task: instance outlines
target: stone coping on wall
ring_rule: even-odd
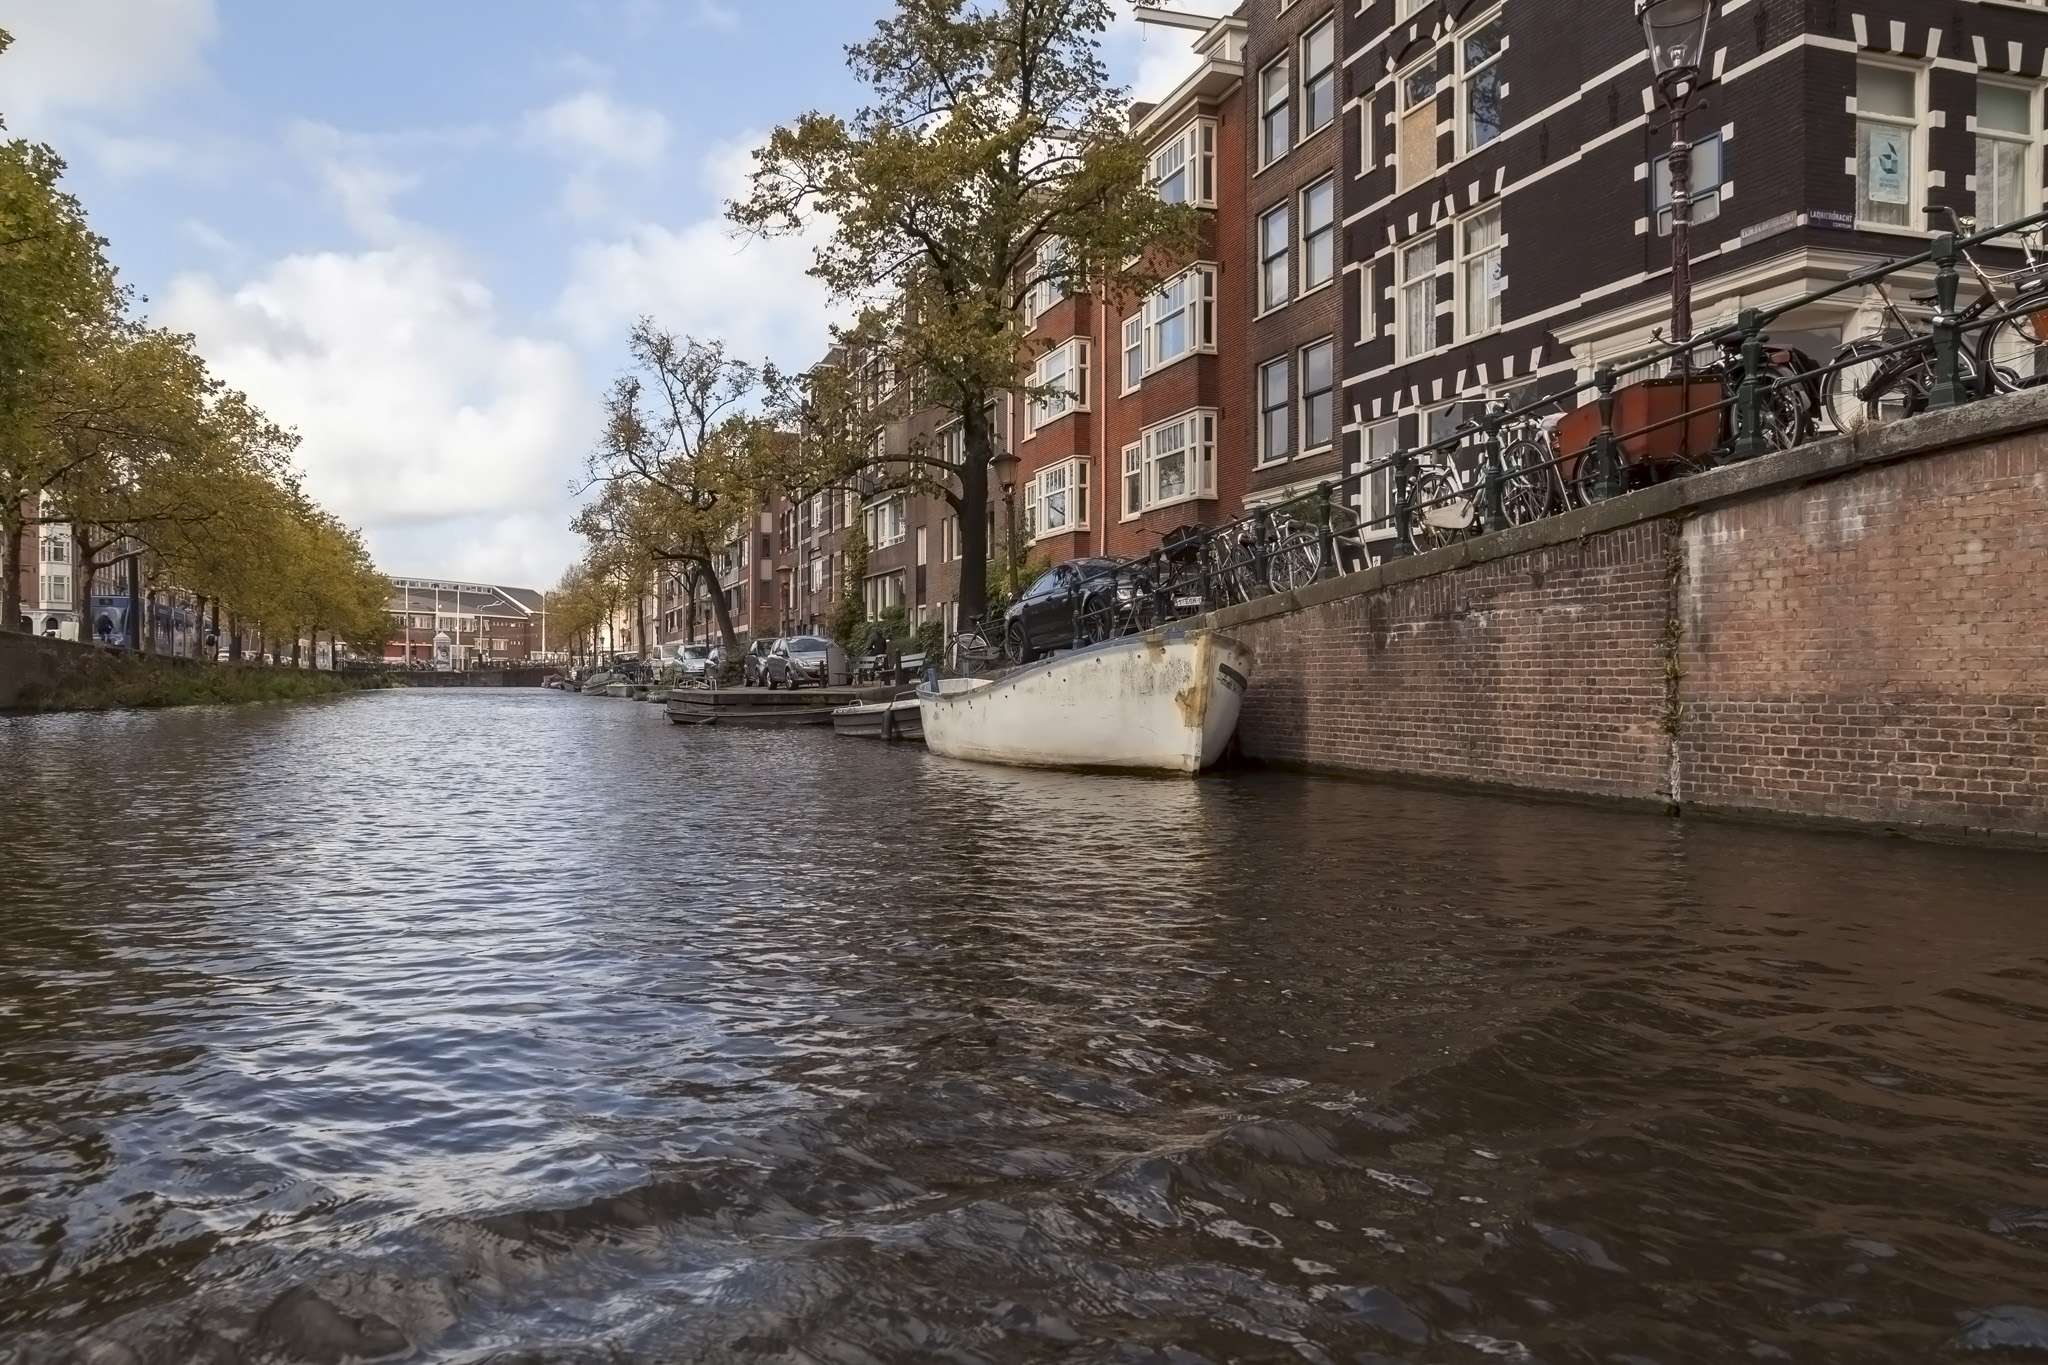
[[[2048,429],[2048,387],[1903,419],[1649,487],[1525,525],[1475,536],[1435,550],[1401,558],[1179,622],[1171,628],[1227,630],[1458,569],[1567,544],[1647,522],[1688,516],[1778,490],[1825,482],[1868,468],[1943,453],[2031,430]]]

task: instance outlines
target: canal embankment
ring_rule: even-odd
[[[303,699],[389,685],[380,675],[209,663],[13,633],[0,633],[0,714],[100,710]]]
[[[1305,769],[1588,797],[1700,813],[1832,824],[1940,838],[2048,847],[2048,391],[2038,391],[1906,420],[1736,465],[1223,611],[1207,619],[1253,645],[1259,672],[1241,719],[1241,747],[1252,760]]]

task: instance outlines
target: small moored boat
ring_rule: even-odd
[[[991,680],[964,678],[927,681],[918,691],[926,745],[940,755],[1022,766],[1082,767],[1196,773],[1219,759],[1235,728],[1251,669],[1251,650],[1234,638],[1211,631],[1160,630],[1079,648]]]
[[[832,712],[832,721],[836,734],[890,740],[921,741],[923,737],[921,703],[914,695],[887,700],[839,707]]]

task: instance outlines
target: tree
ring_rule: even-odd
[[[599,496],[579,513],[572,527],[591,541],[614,572],[631,571],[643,585],[659,563],[680,565],[687,584],[704,586],[729,655],[738,655],[737,637],[720,578],[720,562],[735,541],[749,533],[752,514],[763,498],[782,441],[766,423],[743,409],[760,384],[760,370],[727,354],[723,343],[677,336],[642,318],[628,337],[635,370],[616,379],[605,400],[605,429],[588,462],[588,487],[599,487]]]
[[[775,131],[757,154],[749,194],[726,209],[737,225],[764,234],[799,232],[817,220],[831,224],[809,271],[837,297],[865,308],[853,348],[883,355],[893,373],[915,382],[924,401],[960,417],[965,451],[959,464],[941,469],[926,455],[894,463],[923,466],[960,514],[962,618],[980,617],[985,605],[987,470],[993,451],[989,404],[1000,394],[1028,389],[1019,313],[1032,290],[1143,292],[1157,281],[1156,265],[1198,241],[1200,211],[1162,203],[1148,185],[1148,151],[1127,129],[1125,93],[1110,87],[1097,48],[1110,18],[1109,0],[902,0],[870,41],[848,48],[850,64],[873,98],[852,120],[814,111]]]
[[[115,326],[124,300],[103,254],[104,242],[88,229],[81,204],[58,187],[65,165],[49,147],[16,139],[0,143],[0,629],[16,631],[21,615],[21,545],[25,527],[42,521],[40,503],[45,489],[100,452],[65,440],[67,412],[61,397],[86,361],[92,338]],[[0,30],[0,52],[12,41]]]

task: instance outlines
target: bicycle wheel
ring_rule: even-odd
[[[1276,592],[1290,591],[1313,582],[1320,576],[1323,560],[1320,526],[1289,520],[1276,525],[1276,540],[1269,558],[1269,577],[1271,589]]]
[[[1456,475],[1447,468],[1436,466],[1422,469],[1411,484],[1411,529],[1418,550],[1425,551],[1448,545],[1466,533],[1472,526],[1476,507],[1475,502]]]
[[[1502,508],[1509,525],[1521,525],[1544,518],[1559,510],[1562,492],[1549,447],[1532,440],[1512,442],[1503,452]]]
[[[1988,392],[2011,392],[2036,386],[2048,380],[2048,331],[2035,323],[2037,318],[2048,324],[2048,313],[2029,313],[2005,318],[1994,324],[1980,337],[1977,352],[1979,370],[1983,372]]]
[[[1926,372],[1931,344],[1881,356],[1867,355],[1907,339],[1894,333],[1876,337],[1859,338],[1838,349],[1829,363],[1842,365],[1825,376],[1822,401],[1837,433],[1846,433],[1866,425],[1894,420],[1920,412],[1926,404]]]

